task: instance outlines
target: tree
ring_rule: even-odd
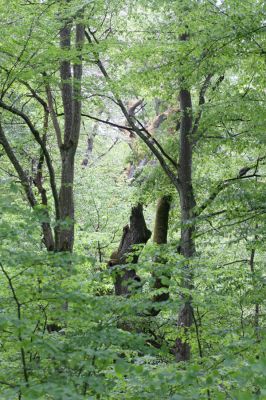
[[[5,88],[2,92],[0,107],[22,120],[30,131],[41,152],[40,158],[37,168],[37,174],[34,182],[38,189],[41,196],[41,203],[44,209],[45,217],[48,221],[42,223],[44,242],[48,251],[72,251],[74,240],[74,205],[73,192],[75,156],[80,133],[81,115],[81,90],[82,68],[82,53],[84,37],[83,14],[82,8],[76,15],[71,15],[73,12],[69,5],[68,16],[61,13],[59,20],[60,28],[59,32],[60,38],[60,78],[61,82],[60,86],[64,120],[63,128],[61,128],[55,109],[53,96],[49,81],[51,77],[45,69],[45,65],[41,66],[36,74],[32,76],[33,82],[40,78],[43,86],[34,89],[28,81],[24,81],[20,76],[19,71],[24,60],[25,54],[32,60],[28,69],[29,73],[33,73],[35,65],[33,60],[36,54],[36,49],[30,47],[31,42],[36,43],[36,33],[38,24],[41,20],[43,12],[38,15],[32,6],[32,21],[31,28],[24,42],[20,45],[22,49],[14,65],[2,69],[4,86]],[[25,86],[33,98],[43,106],[44,112],[44,125],[42,134],[31,120],[30,111],[26,112],[21,108],[22,102],[17,106],[8,102],[5,98],[14,85]],[[30,178],[23,169],[8,141],[3,129],[1,127],[1,142],[10,160],[17,172],[25,191],[30,206],[34,208],[38,203],[29,184]],[[54,165],[47,144],[48,117],[51,118],[61,159],[61,179],[60,190],[58,194]],[[42,172],[44,160],[48,169],[51,190],[54,202],[55,221],[54,238],[53,236],[48,213],[46,192],[42,184]],[[73,50],[72,42],[73,28],[75,32],[74,56],[71,60],[69,56]],[[41,89],[46,91],[47,100],[43,100],[38,93]],[[11,63],[13,56],[9,55]],[[16,68],[15,74],[12,70]]]
[[[0,392],[3,399],[61,398],[140,399],[160,398],[169,399],[263,399],[265,388],[265,128],[265,17],[263,1],[243,3],[237,0],[215,1],[101,1],[93,2],[72,0],[59,2],[43,1],[3,2],[0,8],[3,29],[1,41],[0,204],[1,357]],[[108,256],[115,247],[119,251],[112,255],[108,265]]]

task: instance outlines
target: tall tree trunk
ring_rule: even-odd
[[[63,151],[62,164],[61,181],[61,185],[59,197],[60,215],[59,232],[57,244],[57,251],[72,251],[74,242],[74,196],[73,192],[74,176],[74,152],[72,149],[72,152],[68,151]]]
[[[158,201],[157,205],[155,223],[153,238],[154,243],[159,244],[166,244],[167,242],[168,228],[169,218],[169,214],[171,202],[171,196],[162,196]]]
[[[130,219],[130,224],[125,226],[123,229],[123,234],[117,251],[111,254],[111,258],[108,264],[111,268],[115,267],[115,295],[129,295],[131,291],[130,287],[134,282],[139,282],[140,280],[136,273],[135,269],[131,268],[126,270],[124,268],[119,271],[119,265],[124,265],[130,262],[130,264],[137,264],[139,256],[139,251],[134,249],[134,246],[140,244],[145,244],[151,236],[151,231],[147,228],[143,213],[143,208],[142,204],[138,204],[136,207],[132,207]]]
[[[190,269],[190,258],[194,256],[195,252],[195,245],[193,237],[194,230],[194,226],[192,222],[193,216],[193,210],[195,206],[195,201],[192,183],[192,140],[191,136],[192,130],[192,106],[191,95],[189,91],[185,89],[181,89],[180,94],[180,109],[181,113],[180,134],[179,165],[179,192],[181,212],[181,233],[180,252],[186,258],[183,270],[183,279],[182,286],[186,289],[191,289],[193,285],[192,280],[192,273]],[[191,297],[182,295],[183,304],[178,317],[178,325],[181,335],[177,338],[174,351],[176,356],[176,361],[187,361],[190,357],[190,346],[186,337],[188,328],[192,325],[193,317],[193,311],[191,303]]]
[[[73,76],[72,78],[71,64],[69,60],[63,60],[60,67],[61,85],[61,89],[64,112],[64,133],[63,142],[59,131],[60,137],[58,141],[60,145],[62,167],[61,174],[61,186],[59,196],[59,200],[60,220],[56,232],[56,251],[67,251],[72,252],[74,241],[74,191],[73,193],[74,178],[75,156],[80,133],[81,117],[81,90],[82,68],[82,57],[80,53],[78,63],[73,63]],[[71,50],[71,28],[70,24],[66,24],[60,31],[60,46],[62,50]],[[84,39],[84,26],[77,23],[76,28],[75,49],[81,52]]]
[[[256,279],[255,263],[255,259],[256,249],[253,247],[251,250],[250,258],[249,262],[252,278],[254,290],[255,294],[258,291],[256,287],[257,286]],[[258,301],[256,301],[254,307],[254,325],[255,335],[258,341],[260,340],[259,323],[260,305]],[[255,240],[258,240],[258,235],[255,235]],[[258,228],[258,225],[256,225],[256,228]]]
[[[157,205],[155,223],[153,238],[153,242],[159,245],[166,244],[167,242],[169,215],[171,200],[171,196],[162,196],[158,201]],[[170,278],[169,274],[165,273],[161,267],[157,272],[153,272],[154,282],[154,289],[167,289],[162,293],[158,294],[153,297],[153,303],[159,303],[168,300],[169,296],[168,290],[169,286],[164,281],[164,277],[168,279]],[[160,309],[157,304],[150,310],[150,314],[154,316],[159,315]],[[158,256],[155,261],[156,262],[164,265],[164,259]]]

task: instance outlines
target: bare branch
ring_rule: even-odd
[[[199,110],[194,122],[194,124],[192,130],[192,135],[194,135],[197,133],[203,110],[203,108],[202,108],[205,103],[205,94],[211,82],[212,74],[208,74],[208,76],[206,77],[200,90],[199,97]]]
[[[116,101],[120,108],[128,123],[131,128],[127,128],[127,129],[135,132],[143,141],[151,151],[158,160],[164,171],[167,175],[176,188],[179,189],[179,181],[176,173],[171,170],[164,158],[164,157],[159,148],[158,150],[154,144],[153,139],[147,136],[143,133],[143,129],[139,129],[135,123],[134,118],[130,116],[122,100],[117,96],[115,96]],[[99,58],[97,53],[95,50],[94,55],[96,59],[95,61],[103,75],[108,82],[112,82],[103,64]],[[94,43],[92,42],[91,35],[96,43],[99,43],[97,39],[91,31],[85,31],[85,36],[90,44]]]
[[[85,113],[81,113],[82,116],[86,117],[91,119],[108,125],[118,129],[121,130],[128,130],[130,132],[134,131],[134,129],[126,126],[120,125],[116,123],[109,121],[101,119],[91,115]]]
[[[128,109],[128,113],[130,116],[134,116],[135,114],[135,112],[138,106],[139,106],[143,103],[144,99],[140,99],[136,101],[130,104],[129,103]]]
[[[177,170],[178,166],[177,162],[170,157],[164,150],[160,144],[150,133],[143,125],[141,122],[134,117],[135,119],[141,127],[142,129],[147,135],[156,145],[159,149],[165,158],[167,158]]]

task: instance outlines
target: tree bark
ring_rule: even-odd
[[[60,149],[62,165],[61,176],[61,186],[59,196],[59,201],[60,219],[56,231],[56,251],[68,251],[72,253],[74,241],[74,194],[73,192],[74,178],[75,156],[80,133],[81,117],[81,90],[82,68],[82,57],[80,54],[78,63],[74,63],[73,68],[73,78],[71,71],[71,64],[69,60],[63,60],[60,67],[61,85],[62,98],[64,111],[64,138]],[[68,24],[60,30],[60,46],[62,50],[71,50],[71,28]],[[80,24],[76,24],[76,30],[75,47],[78,52],[82,50],[84,38],[84,27]]]
[[[124,268],[119,271],[119,266],[124,265],[130,262],[130,264],[137,264],[139,256],[139,251],[134,249],[134,245],[145,244],[151,236],[151,231],[147,228],[143,213],[143,206],[139,203],[136,207],[132,207],[130,219],[130,224],[125,226],[123,229],[123,233],[118,250],[111,255],[111,258],[108,264],[111,268],[115,268],[115,295],[130,295],[131,291],[130,286],[134,282],[140,282],[140,279],[137,275],[135,269],[131,268],[126,270]]]
[[[45,246],[48,251],[55,251],[55,244],[54,237],[50,222],[50,217],[48,209],[48,200],[46,190],[43,185],[43,165],[45,160],[43,151],[40,148],[40,154],[39,159],[37,165],[37,170],[34,178],[33,179],[33,184],[37,187],[39,194],[41,198],[41,203],[44,207],[43,213],[45,218],[48,221],[42,222],[43,238],[43,242]],[[45,109],[44,120],[44,125],[43,142],[46,143],[49,117],[49,113]]]
[[[167,242],[168,227],[169,219],[169,214],[171,202],[171,196],[162,196],[158,201],[157,205],[155,223],[153,238],[153,242],[159,245],[166,244]],[[153,276],[155,280],[153,287],[155,289],[167,289],[162,293],[158,294],[153,297],[153,303],[159,303],[168,300],[169,296],[169,292],[168,291],[169,285],[164,282],[164,277],[170,280],[170,276],[161,269],[157,272],[153,272]],[[153,316],[158,315],[161,309],[157,307],[152,307],[149,313]],[[155,262],[162,264],[166,261],[161,257],[157,257]]]
[[[72,252],[73,248],[74,240],[74,196],[73,192],[74,176],[74,169],[75,151],[73,148],[71,152],[70,150],[63,151],[62,162],[61,182],[61,186],[59,195],[60,217],[58,233],[56,245],[56,251],[68,251]]]
[[[258,341],[260,340],[259,323],[260,304],[256,301],[254,308],[254,328],[256,337]],[[252,248],[251,250],[250,261],[249,259],[250,269],[251,273],[253,282],[254,289],[257,293],[256,286],[255,265],[255,255],[256,251],[255,248]],[[259,239],[258,238],[256,234],[255,236],[255,240]]]
[[[196,205],[193,191],[192,178],[192,140],[191,136],[192,130],[192,104],[191,95],[189,91],[185,89],[181,89],[180,94],[180,109],[181,113],[180,130],[179,166],[179,193],[181,213],[181,231],[180,252],[185,258],[185,263],[183,269],[183,279],[182,286],[186,289],[192,289],[193,285],[192,278],[192,273],[190,269],[190,259],[195,255],[195,245],[193,235],[195,228],[193,221],[195,204]],[[177,324],[181,334],[176,340],[174,352],[178,362],[189,360],[190,356],[190,346],[188,342],[187,335],[188,328],[192,325],[193,319],[193,311],[191,303],[191,297],[182,295],[183,304],[180,311]]]

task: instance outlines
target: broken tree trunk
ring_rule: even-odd
[[[111,258],[108,264],[111,268],[115,268],[115,295],[130,295],[130,285],[135,282],[140,282],[140,279],[136,273],[135,269],[131,267],[132,268],[127,269],[123,267],[126,263],[137,264],[139,256],[139,250],[134,248],[136,245],[145,244],[151,236],[151,231],[147,228],[143,213],[143,207],[141,203],[131,209],[130,224],[125,226],[123,229],[123,234],[117,251],[111,254]]]

